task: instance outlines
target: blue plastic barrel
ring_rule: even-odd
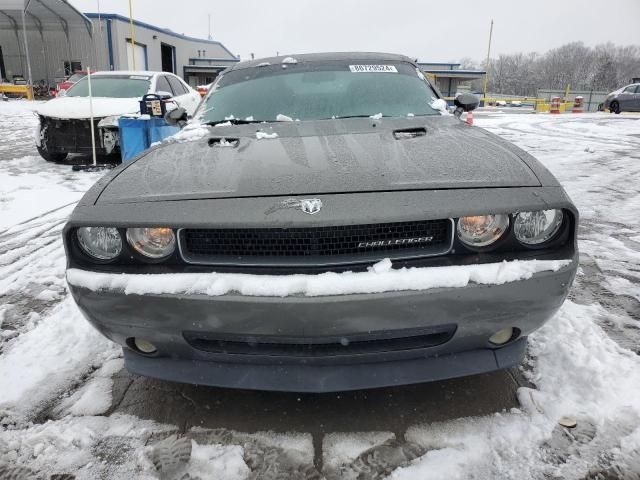
[[[120,147],[122,162],[128,161],[140,153],[149,148],[151,144],[161,141],[167,137],[176,133],[181,129],[179,127],[170,125],[162,118],[150,118],[145,116],[141,118],[133,118],[123,117],[119,118]]]
[[[126,162],[141,152],[148,148],[147,120],[140,118],[130,118],[122,117],[118,120],[120,136],[120,147],[122,162]]]
[[[153,117],[148,120],[148,134],[149,146],[166,138],[180,131],[179,127],[175,125],[170,125],[162,118],[153,118]]]

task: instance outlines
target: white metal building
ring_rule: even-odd
[[[72,72],[90,67],[96,70],[122,70],[134,68],[140,70],[168,71],[178,74],[193,86],[210,82],[223,69],[239,61],[221,42],[194,38],[142,22],[134,20],[134,46],[132,50],[129,18],[114,14],[81,13],[65,0],[0,0],[0,74],[2,78],[11,81],[14,76],[19,75],[32,79],[33,83],[43,80],[51,84],[59,81]],[[202,59],[206,59],[205,64],[197,63]]]

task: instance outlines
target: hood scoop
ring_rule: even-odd
[[[209,147],[216,148],[237,148],[239,144],[239,138],[217,137],[213,137],[208,140]]]
[[[394,130],[393,133],[395,139],[398,140],[408,139],[418,137],[425,136],[427,132],[426,133],[426,128],[422,127],[418,127],[416,128],[411,128]]]

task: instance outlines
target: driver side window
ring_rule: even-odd
[[[167,79],[165,75],[160,75],[157,80],[156,87],[156,92],[165,92],[172,94],[172,90]]]

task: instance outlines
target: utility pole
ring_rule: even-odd
[[[487,88],[488,84],[489,66],[490,57],[490,53],[492,37],[493,23],[493,18],[490,25],[490,32],[489,39],[487,56],[485,66],[485,74],[483,91],[484,101],[484,106],[486,107]]]
[[[135,49],[135,44],[134,31],[132,11],[132,0],[129,0],[129,6],[130,32],[132,63],[132,69],[136,71]]]

